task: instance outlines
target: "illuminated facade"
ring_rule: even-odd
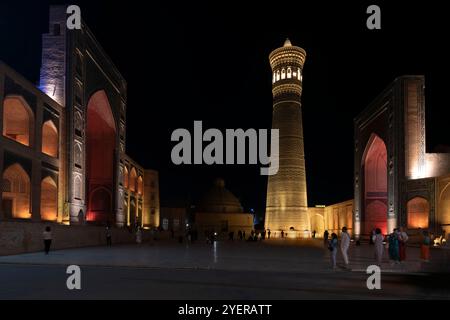
[[[42,62],[40,77],[40,91],[4,64],[0,64],[0,111],[1,121],[0,168],[2,178],[0,219],[30,219],[34,221],[50,221],[73,225],[80,224],[104,225],[108,223],[117,227],[134,226],[159,226],[159,208],[158,175],[156,171],[145,170],[125,154],[127,90],[126,82],[83,21],[81,30],[66,30],[66,6],[51,6],[50,11],[49,33],[43,35]]]
[[[381,228],[384,233],[392,232],[394,227],[405,226],[412,235],[420,228],[430,230],[436,234],[448,233],[450,229],[450,153],[427,153],[425,135],[425,102],[424,91],[425,81],[423,76],[403,76],[398,78],[386,89],[360,114],[355,118],[354,127],[355,132],[354,175],[354,233],[357,238],[369,234],[373,228]]]
[[[279,129],[279,170],[277,174],[269,176],[268,183],[265,222],[265,228],[271,230],[272,234],[280,235],[282,230],[291,237],[308,236],[311,231],[307,205],[307,197],[303,131],[301,106],[302,82],[303,78],[302,72],[306,54],[303,49],[292,45],[287,39],[283,47],[274,50],[269,57],[273,75],[272,79],[273,109],[272,129]]]

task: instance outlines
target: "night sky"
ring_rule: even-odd
[[[426,78],[427,148],[430,152],[450,143],[447,112],[448,106],[448,82],[446,78],[450,73],[448,42],[449,35],[446,11],[436,6],[396,1],[396,5],[379,3],[382,14],[382,30],[371,31],[366,28],[366,8],[373,2],[339,1],[327,2],[298,0],[287,2],[279,1],[247,3],[216,2],[212,4],[174,3],[167,1],[135,1],[73,1],[69,3],[80,5],[83,18],[128,82],[127,139],[127,153],[144,167],[160,170],[161,205],[174,204],[184,200],[194,201],[210,186],[215,177],[224,177],[227,186],[241,201],[245,209],[254,208],[258,212],[264,212],[267,177],[259,175],[259,165],[211,166],[176,166],[171,163],[170,154],[173,144],[169,138],[175,128],[186,128],[193,132],[193,120],[203,120],[203,128],[270,128],[272,111],[271,74],[268,56],[272,50],[282,45],[286,37],[307,51],[307,56],[303,74],[303,116],[309,205],[330,204],[350,199],[353,195],[353,118],[369,104],[395,77],[405,74],[424,74]],[[34,82],[38,82],[41,53],[41,34],[48,31],[48,7],[51,1],[0,1],[0,59]]]

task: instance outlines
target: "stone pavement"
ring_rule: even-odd
[[[295,241],[286,239],[257,242],[220,242],[210,245],[200,241],[190,245],[173,241],[162,241],[140,245],[119,245],[111,247],[91,247],[53,251],[47,256],[40,252],[0,257],[0,264],[64,265],[74,264],[84,266],[127,267],[150,268],[189,269],[252,271],[303,272],[326,273],[333,272],[330,268],[329,252],[323,245],[321,240],[311,240]],[[397,265],[392,265],[388,260],[387,251],[382,266],[382,272],[400,273],[443,272],[449,272],[449,249],[432,249],[432,263],[421,262],[419,258],[419,248],[409,247],[407,251],[407,262]],[[375,263],[373,247],[366,244],[356,246],[352,243],[349,253],[352,271],[365,273],[366,267]],[[338,264],[342,264],[342,258],[338,252]]]

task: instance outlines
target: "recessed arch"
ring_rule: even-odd
[[[87,105],[87,115],[86,144],[87,154],[86,158],[87,172],[88,202],[88,211],[86,215],[86,220],[92,222],[103,223],[113,220],[113,202],[112,195],[114,176],[114,172],[116,140],[116,124],[108,98],[104,89],[94,93],[90,98]]]
[[[3,136],[7,137],[20,143],[27,146],[31,146],[31,138],[29,134],[33,132],[34,116],[33,112],[26,101],[20,96],[11,95],[4,98],[3,105]]]
[[[143,194],[143,180],[142,176],[139,176],[137,180],[137,192],[140,196],[141,195]]]
[[[129,174],[127,166],[124,166],[123,183],[124,188],[128,188],[129,186]]]
[[[40,208],[41,220],[48,221],[57,221],[58,201],[58,188],[56,182],[49,176],[42,179],[41,186],[41,199]]]
[[[446,232],[447,236],[448,235],[450,234],[450,183],[448,183],[443,189],[439,196],[439,204],[438,202],[439,210],[439,214],[438,218],[439,222],[442,227]]]
[[[2,209],[6,217],[13,218],[30,219],[31,217],[30,209],[31,187],[29,175],[27,173],[19,163],[14,163],[4,170],[2,177],[2,186],[3,190],[2,195]]]
[[[130,173],[129,182],[129,189],[134,192],[136,191],[137,175],[136,169],[133,166]]]
[[[407,202],[407,224],[408,228],[413,229],[421,228],[423,229],[428,228],[429,224],[429,217],[430,205],[427,199],[420,197],[414,197]]]
[[[58,131],[55,125],[52,120],[47,120],[49,121],[44,122],[42,128],[42,152],[52,157],[58,157],[58,146],[59,142]]]
[[[387,234],[387,197],[388,193],[387,172],[387,150],[386,145],[382,139],[376,134],[372,134],[366,146],[363,156],[363,162],[364,192],[363,196],[364,204],[364,233],[369,234],[374,228],[380,228],[383,234]]]

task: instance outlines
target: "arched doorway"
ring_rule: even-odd
[[[450,229],[450,184],[448,184],[443,190],[440,195],[439,200],[439,221],[442,228],[445,231],[447,239],[449,239]]]
[[[125,165],[124,169],[123,182],[123,184],[124,188],[128,189],[129,185],[129,174],[128,169]]]
[[[136,192],[136,185],[137,177],[137,173],[134,167],[131,170],[129,178],[129,188],[132,192]]]
[[[87,152],[86,160],[87,166],[87,178],[88,210],[86,216],[87,222],[101,223],[112,222],[114,221],[112,196],[113,192],[115,154],[116,142],[116,125],[106,93],[102,90],[97,92],[92,95],[88,102],[87,111],[87,133],[86,140],[87,144],[86,148]]]
[[[136,213],[136,201],[133,196],[133,198],[131,198],[130,205],[129,222],[131,227],[133,228],[136,227],[137,220]]]
[[[28,175],[21,165],[16,163],[8,167],[4,172],[2,178],[2,208],[3,212],[7,218],[31,219],[30,206],[31,189],[30,180]]]
[[[58,197],[57,185],[51,177],[47,177],[42,180],[41,185],[41,200],[40,209],[41,219],[45,221],[57,221],[57,195]]]
[[[324,218],[323,216],[319,214],[315,214],[311,222],[312,226],[312,231],[316,231],[316,233],[315,237],[319,237],[324,234],[325,228]]]
[[[42,131],[42,152],[52,157],[57,157],[58,155],[58,131],[53,121],[49,120],[43,124]]]
[[[388,197],[387,188],[387,149],[383,140],[378,136],[373,134],[367,145],[363,158],[364,186],[364,233],[369,234],[375,228],[380,228],[383,234],[387,234],[387,195]]]
[[[420,197],[416,197],[408,201],[407,206],[407,224],[408,228],[413,229],[423,228],[422,229],[428,228],[429,224],[429,215],[430,207],[429,202],[424,198]]]

